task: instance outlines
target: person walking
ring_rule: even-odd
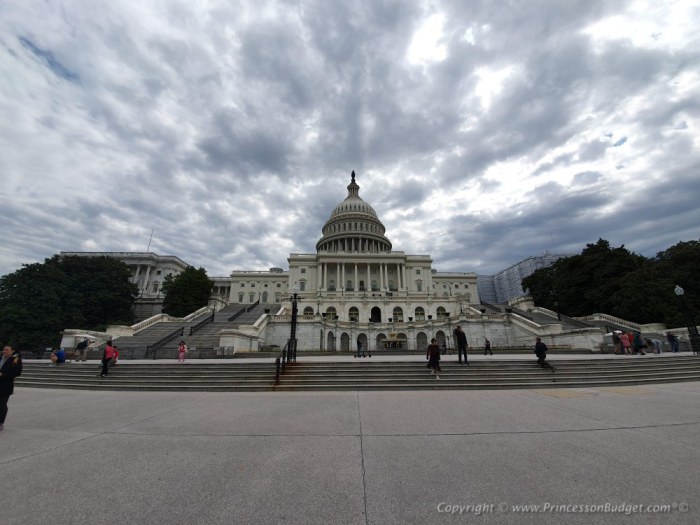
[[[7,403],[14,390],[14,378],[22,374],[22,361],[20,353],[13,350],[11,346],[7,345],[2,349],[2,357],[0,357],[0,431],[4,429],[4,424],[8,410]]]
[[[440,365],[440,347],[437,342],[438,341],[434,338],[431,339],[431,344],[428,346],[427,351],[426,359],[428,360],[428,368],[432,368],[432,374],[436,376],[436,379],[440,379],[438,374],[441,370]]]
[[[537,337],[535,347],[535,353],[538,358],[537,363],[543,368],[550,369],[553,374],[556,370],[556,368],[550,364],[546,362],[546,354],[548,349],[545,343],[541,341],[541,338]]]
[[[458,359],[460,364],[462,364],[462,354],[464,354],[464,364],[469,365],[467,358],[467,350],[468,344],[466,335],[459,324],[453,332],[454,339],[456,343],[458,351]]]
[[[671,352],[675,353],[679,352],[679,341],[678,337],[668,332],[666,336],[671,348]]]
[[[115,351],[113,345],[112,340],[108,340],[105,347],[102,360],[102,367],[100,377],[105,377],[108,375],[110,362],[115,355]]]
[[[187,345],[185,344],[184,340],[181,340],[178,346],[178,363],[182,365],[185,361],[186,354],[188,351]]]
[[[491,344],[489,340],[487,339],[485,339],[484,350],[484,355],[493,355],[493,353],[491,349]]]
[[[631,344],[627,333],[622,333],[620,336],[620,342],[622,349],[621,351],[623,355],[631,355],[631,351],[630,348]]]
[[[75,358],[75,362],[81,361],[85,362],[87,359],[89,341],[88,338],[84,338],[83,341],[79,342],[76,347]]]

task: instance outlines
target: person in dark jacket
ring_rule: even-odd
[[[541,342],[541,338],[536,337],[535,353],[538,358],[537,363],[542,367],[547,369],[551,369],[552,373],[556,372],[556,368],[550,364],[546,362],[546,353],[548,349],[545,343]]]
[[[437,343],[437,339],[433,338],[430,345],[428,346],[427,351],[426,359],[429,361],[427,366],[432,369],[432,374],[436,375],[436,379],[439,379],[439,375],[436,374],[441,371],[440,364],[440,347]]]
[[[19,352],[14,350],[8,345],[3,348],[2,355],[0,359],[0,430],[4,430],[4,424],[8,410],[7,405],[10,395],[12,395],[14,390],[14,379],[22,373],[22,360]]]
[[[467,348],[468,344],[467,340],[466,335],[459,324],[453,331],[454,340],[457,346],[459,363],[462,364],[462,353],[464,356],[464,364],[467,365],[469,364],[467,360]]]

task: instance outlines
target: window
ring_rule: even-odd
[[[416,275],[420,275],[421,274],[421,270],[420,269],[416,269]]]
[[[372,280],[371,285],[372,292],[373,291],[379,291],[376,280]]]
[[[438,307],[436,312],[437,316],[437,319],[442,319],[447,317],[447,315],[446,311],[444,307]]]
[[[415,317],[416,321],[423,320],[425,320],[425,312],[423,308],[418,306],[415,310]]]
[[[306,283],[305,281],[300,281],[299,286],[300,284],[300,291],[305,291],[305,287]]]
[[[392,291],[397,291],[397,289],[395,285],[393,280],[389,280],[389,290]]]
[[[156,273],[156,275],[161,275],[161,270],[157,270]]]
[[[262,301],[263,303],[267,303],[268,299],[268,295],[267,292],[264,292],[262,296]]]
[[[309,317],[313,317],[314,313],[313,308],[309,306],[308,306],[304,308],[303,312],[303,316],[308,318]]]
[[[264,287],[267,288],[268,286],[267,282],[266,284],[265,282]]]
[[[281,287],[281,283],[277,283],[276,287],[279,288]]]
[[[352,280],[347,280],[346,285],[346,291],[352,291],[353,289],[353,285]]]
[[[238,297],[238,301],[239,303],[243,303],[244,301],[244,294],[240,293]]]
[[[306,268],[301,268],[300,271],[301,274],[305,274],[306,272]]]
[[[365,291],[365,284],[363,280],[362,279],[359,283],[359,291]]]
[[[251,283],[251,287],[255,287],[255,283]]]
[[[401,307],[395,307],[393,310],[393,318],[394,322],[398,322],[399,323],[403,322],[403,311]]]
[[[246,287],[245,286],[245,283],[241,283],[240,286],[242,288]]]
[[[417,291],[421,292],[423,288],[423,284],[421,280],[417,280],[419,281],[416,281],[416,287]]]
[[[335,308],[336,307],[331,306],[327,308],[326,313],[326,317],[331,320],[336,318],[337,316],[337,312]]]
[[[359,322],[359,311],[357,307],[351,307],[349,310],[349,320],[352,322]]]
[[[329,282],[328,290],[331,291],[335,291],[336,289],[335,282],[336,281],[331,279]]]
[[[253,303],[254,301],[255,303],[255,295],[254,293],[250,293],[249,296],[249,302]]]
[[[154,293],[158,291],[158,289],[159,283],[157,282],[153,282],[153,291]]]

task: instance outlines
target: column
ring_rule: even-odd
[[[148,281],[150,276],[151,266],[152,265],[148,265],[147,268],[146,276],[144,282],[143,289],[141,289],[145,292],[148,292]]]
[[[358,267],[357,263],[354,263],[354,286],[355,290],[359,290],[358,271]]]
[[[316,282],[317,286],[316,287],[319,292],[322,288],[322,263],[319,262],[317,265],[317,275]]]

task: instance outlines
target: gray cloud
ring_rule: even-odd
[[[5,83],[0,84],[0,196],[3,200],[0,275],[63,250],[145,250],[152,232],[151,251],[175,255],[218,276],[233,270],[285,266],[289,252],[312,252],[333,207],[346,197],[350,170],[357,170],[361,196],[378,211],[396,250],[432,255],[437,269],[491,273],[543,251],[575,252],[601,237],[649,256],[679,241],[699,238],[697,129],[700,122],[698,91],[700,42],[692,23],[698,13],[690,3],[679,2],[639,14],[627,3],[546,1],[537,3],[447,2],[431,5],[407,2],[267,2],[264,10],[246,2],[205,7],[178,0],[159,6],[116,1],[106,6],[75,0],[57,6],[9,5],[0,22]]]

